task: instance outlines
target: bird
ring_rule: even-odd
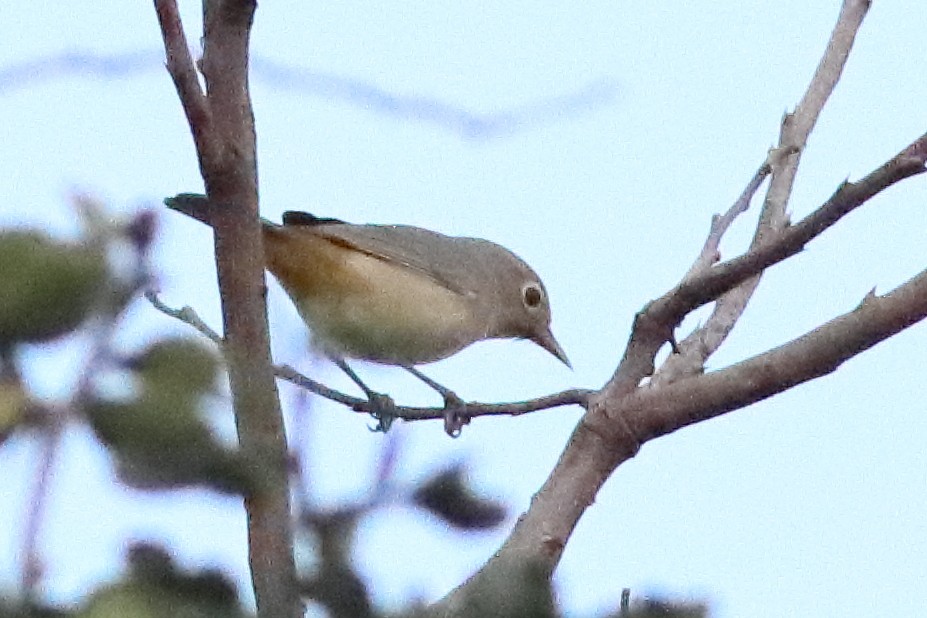
[[[455,393],[422,373],[416,366],[447,358],[479,340],[502,338],[531,340],[570,368],[568,357],[552,333],[550,303],[543,281],[527,263],[503,246],[484,239],[450,236],[411,225],[354,224],[299,211],[285,211],[280,224],[261,219],[265,268],[277,279],[309,329],[314,347],[340,367],[361,389],[377,412],[378,429],[388,430],[392,400],[368,387],[346,362],[349,358],[402,367],[442,395],[445,405],[445,430],[455,436],[466,419],[459,413],[466,405]],[[215,206],[205,195],[185,193],[164,200],[167,207],[212,226]]]

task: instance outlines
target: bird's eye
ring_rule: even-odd
[[[523,301],[525,305],[531,309],[540,305],[543,297],[541,289],[535,284],[528,284],[523,289]]]

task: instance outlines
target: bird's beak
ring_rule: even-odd
[[[562,362],[568,367],[572,369],[572,366],[566,354],[549,329],[530,338],[532,341],[550,353]]]

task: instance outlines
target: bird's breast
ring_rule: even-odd
[[[450,290],[425,274],[398,263],[372,256],[314,235],[272,236],[265,234],[265,250],[268,268],[289,295],[317,341],[330,352],[388,364],[415,365],[445,358],[482,337],[486,331],[485,325],[479,325],[473,299]]]

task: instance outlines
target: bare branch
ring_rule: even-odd
[[[794,112],[785,116],[782,121],[778,149],[790,152],[792,156],[779,159],[779,165],[773,165],[773,174],[760,219],[760,224],[754,239],[754,245],[761,243],[765,236],[787,224],[786,210],[803,150],[820,114],[841,76],[857,33],[870,5],[870,0],[844,0],[838,19],[823,56],[805,93]]]
[[[739,215],[745,212],[749,207],[753,197],[772,170],[769,157],[758,169],[734,204],[722,215],[713,215],[710,230],[707,238],[699,255],[684,277],[683,281],[690,279],[698,273],[705,271],[720,260],[719,244],[722,238]]]
[[[114,78],[121,78],[163,68],[163,55],[160,50],[148,49],[116,54],[100,54],[88,51],[72,51],[55,53],[5,65],[0,70],[0,95],[46,82],[63,79],[69,76],[97,75]]]
[[[789,389],[797,385],[833,372],[844,362],[927,317],[927,269],[885,295],[877,296],[873,292],[866,296],[857,308],[777,348],[743,361],[725,369],[680,381],[661,389],[640,389],[622,400],[606,404],[606,418],[619,414],[631,423],[642,440],[646,441],[695,423],[741,408]]]
[[[210,201],[218,205],[215,221],[216,264],[222,305],[224,341],[223,350],[227,364],[237,430],[242,451],[266,465],[270,477],[260,494],[246,497],[249,561],[259,617],[299,617],[304,612],[297,592],[285,437],[282,416],[271,366],[264,288],[262,246],[258,216],[257,177],[254,122],[248,87],[248,43],[256,3],[246,0],[204,0],[204,51],[201,66],[207,93],[204,99],[183,35],[175,0],[155,0],[171,72],[195,141],[201,171]]]
[[[589,396],[588,411],[571,436],[570,442],[542,489],[536,494],[528,511],[522,515],[505,544],[473,578],[445,598],[437,607],[441,615],[453,615],[467,605],[468,594],[528,563],[552,572],[580,516],[591,505],[600,487],[620,464],[636,455],[642,443],[690,425],[745,406],[835,370],[841,363],[927,317],[927,270],[884,296],[868,295],[856,309],[783,346],[723,370],[674,382],[660,388],[641,388],[621,398],[609,397],[607,388]]]
[[[904,179],[924,172],[927,153],[927,133],[857,183],[844,182],[827,202],[799,222],[780,230],[775,236],[760,243],[741,256],[714,266],[708,271],[690,277],[658,299],[650,302],[635,318],[635,325],[624,357],[606,388],[610,397],[621,397],[633,391],[643,378],[654,373],[653,361],[658,351],[686,315],[774,265],[801,251],[806,244],[829,228],[841,218],[883,190]]]
[[[392,92],[371,83],[343,76],[291,67],[263,58],[255,58],[253,64],[256,74],[279,88],[323,93],[330,98],[344,101],[399,118],[431,123],[457,133],[465,139],[489,139],[513,134],[517,131],[554,123],[561,118],[575,116],[614,102],[618,87],[614,81],[603,77],[593,81],[580,89],[557,96],[547,97],[513,108],[492,113],[479,113],[429,97]]]
[[[787,223],[786,208],[803,148],[824,106],[835,88],[845,66],[856,34],[869,7],[868,1],[851,0],[844,3],[828,45],[809,86],[794,113],[784,116],[778,146],[770,151],[766,163],[767,169],[763,177],[771,171],[773,175],[752,244],[754,248],[762,241],[771,241]],[[696,375],[703,370],[705,362],[721,345],[733,329],[759,284],[761,273],[757,273],[718,297],[714,310],[704,325],[696,329],[678,345],[679,354],[672,354],[654,377],[653,384],[668,383],[689,375]],[[725,219],[720,222],[722,232],[718,233],[713,229],[693,270],[703,269],[714,262],[708,260],[717,254],[717,244],[727,224],[748,206],[754,183],[758,189],[760,177],[759,172]]]
[[[733,328],[749,301],[759,278],[749,279],[720,297],[715,304],[714,310],[705,324],[695,329],[675,347],[674,352],[653,375],[651,386],[657,386],[674,381],[686,376],[701,373],[706,360],[715,352]],[[735,219],[749,208],[752,198],[772,169],[771,161],[778,151],[771,151],[740,196],[724,215],[713,217],[710,231],[702,250],[689,272],[684,276],[683,281],[693,278],[698,273],[703,273],[720,260],[720,241]]]
[[[224,344],[224,340],[220,335],[201,319],[194,309],[189,306],[185,306],[180,309],[175,309],[168,306],[161,301],[154,290],[149,289],[145,291],[145,298],[159,311],[170,317],[177,319],[193,327],[199,332],[211,340],[221,348]]]
[[[63,421],[60,410],[50,409],[47,415],[47,424],[43,427],[41,453],[39,461],[31,487],[21,554],[21,570],[20,583],[24,598],[31,599],[36,593],[44,571],[38,548],[39,532],[44,521],[47,503],[50,493],[50,483],[54,464],[59,450],[63,428]]]
[[[691,300],[695,302],[694,308],[712,300],[716,295],[778,263],[802,250],[804,246],[834,224],[841,218],[883,190],[904,179],[925,172],[925,155],[927,151],[927,134],[924,134],[891,159],[858,182],[844,182],[824,204],[800,221],[780,231],[775,238],[756,246],[742,256],[717,265],[706,276],[684,283],[677,289],[684,296],[692,295]]]
[[[211,115],[208,102],[201,88],[198,80],[195,66],[191,57],[175,0],[155,0],[155,7],[162,33],[167,61],[166,67],[174,83],[194,138],[198,150],[210,148],[208,137]]]
[[[465,425],[470,419],[482,416],[514,416],[569,405],[580,405],[585,407],[587,399],[594,392],[586,389],[571,389],[521,402],[497,403],[464,402],[464,407],[456,412]],[[275,376],[331,400],[345,405],[357,412],[366,413],[377,412],[376,406],[366,399],[349,396],[326,386],[303,375],[286,365],[277,365],[275,369]],[[436,420],[444,420],[448,410],[444,407],[426,407],[396,406],[389,411],[394,417],[407,421]]]
[[[794,112],[786,123],[789,129],[789,136],[800,141],[780,143],[780,147],[802,149],[828,99],[833,92],[843,72],[856,36],[871,4],[871,0],[845,0],[824,54],[816,70],[809,87]]]
[[[758,400],[834,370],[839,364],[927,316],[927,270],[884,297],[868,296],[857,309],[784,346],[727,369],[659,385],[639,388],[642,380],[653,373],[655,355],[688,313],[760,275],[765,269],[793,255],[840,218],[895,182],[926,171],[927,135],[921,137],[895,157],[857,183],[844,183],[827,202],[796,225],[788,225],[784,212],[801,149],[840,73],[869,2],[846,0],[826,54],[796,114],[784,119],[781,144],[771,152],[773,178],[751,250],[736,258],[713,266],[715,241],[723,232],[713,231],[697,264],[675,289],[647,305],[636,317],[628,347],[615,373],[602,390],[589,396],[587,410],[553,471],[503,546],[475,576],[445,598],[436,608],[436,615],[463,615],[471,597],[493,593],[492,583],[509,578],[527,563],[551,573],[579,519],[593,501],[599,489],[619,465],[636,454],[643,442]],[[752,289],[734,304],[727,328],[734,323]],[[507,601],[502,595],[492,599],[503,608]]]

